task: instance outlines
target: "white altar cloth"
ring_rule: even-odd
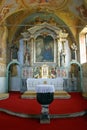
[[[54,85],[42,84],[38,85],[36,87],[36,92],[39,93],[50,93],[48,92],[52,93],[55,92]]]
[[[47,85],[54,85],[55,90],[63,90],[63,83],[64,81],[62,77],[59,77],[54,79],[48,78],[37,78],[39,79],[32,78],[28,78],[26,82],[27,82],[27,90],[34,90],[35,91],[37,85],[44,84],[45,81]]]

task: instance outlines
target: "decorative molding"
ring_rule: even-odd
[[[87,115],[87,110],[84,110],[84,111],[72,113],[62,114],[49,114],[50,118],[53,119],[51,118],[55,119],[59,118],[57,119],[62,118],[70,118],[81,117]],[[19,113],[15,112],[2,108],[0,108],[0,112],[3,112],[10,115],[19,117],[23,118],[27,118],[40,119],[41,115],[42,114],[31,114]]]

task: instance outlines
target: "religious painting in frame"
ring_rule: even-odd
[[[55,57],[56,53],[56,51],[54,50],[56,50],[53,37],[51,36],[44,36],[46,37],[42,36],[38,36],[36,39],[35,43],[34,44],[34,62],[37,63],[43,62],[48,63],[46,62],[51,63],[49,62],[54,63],[55,63],[55,62],[56,58],[55,60],[56,55]]]
[[[63,70],[63,68],[61,69],[57,68],[57,77],[68,77],[68,70],[64,68]]]

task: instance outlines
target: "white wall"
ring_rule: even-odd
[[[83,92],[87,92],[87,77],[84,77],[83,80]]]
[[[11,77],[10,80],[10,91],[20,91],[21,86],[21,82],[19,81],[21,81],[20,77]]]
[[[6,85],[6,77],[0,77],[0,93],[4,93],[8,92],[8,89]]]

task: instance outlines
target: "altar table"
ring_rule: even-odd
[[[39,79],[32,78],[28,78],[27,81],[27,88],[28,92],[30,89],[31,91],[34,90],[35,91],[37,85],[44,84],[50,85],[54,85],[55,90],[63,90],[63,85],[64,81],[62,77],[60,77],[58,78],[53,79],[49,78],[37,78]]]

